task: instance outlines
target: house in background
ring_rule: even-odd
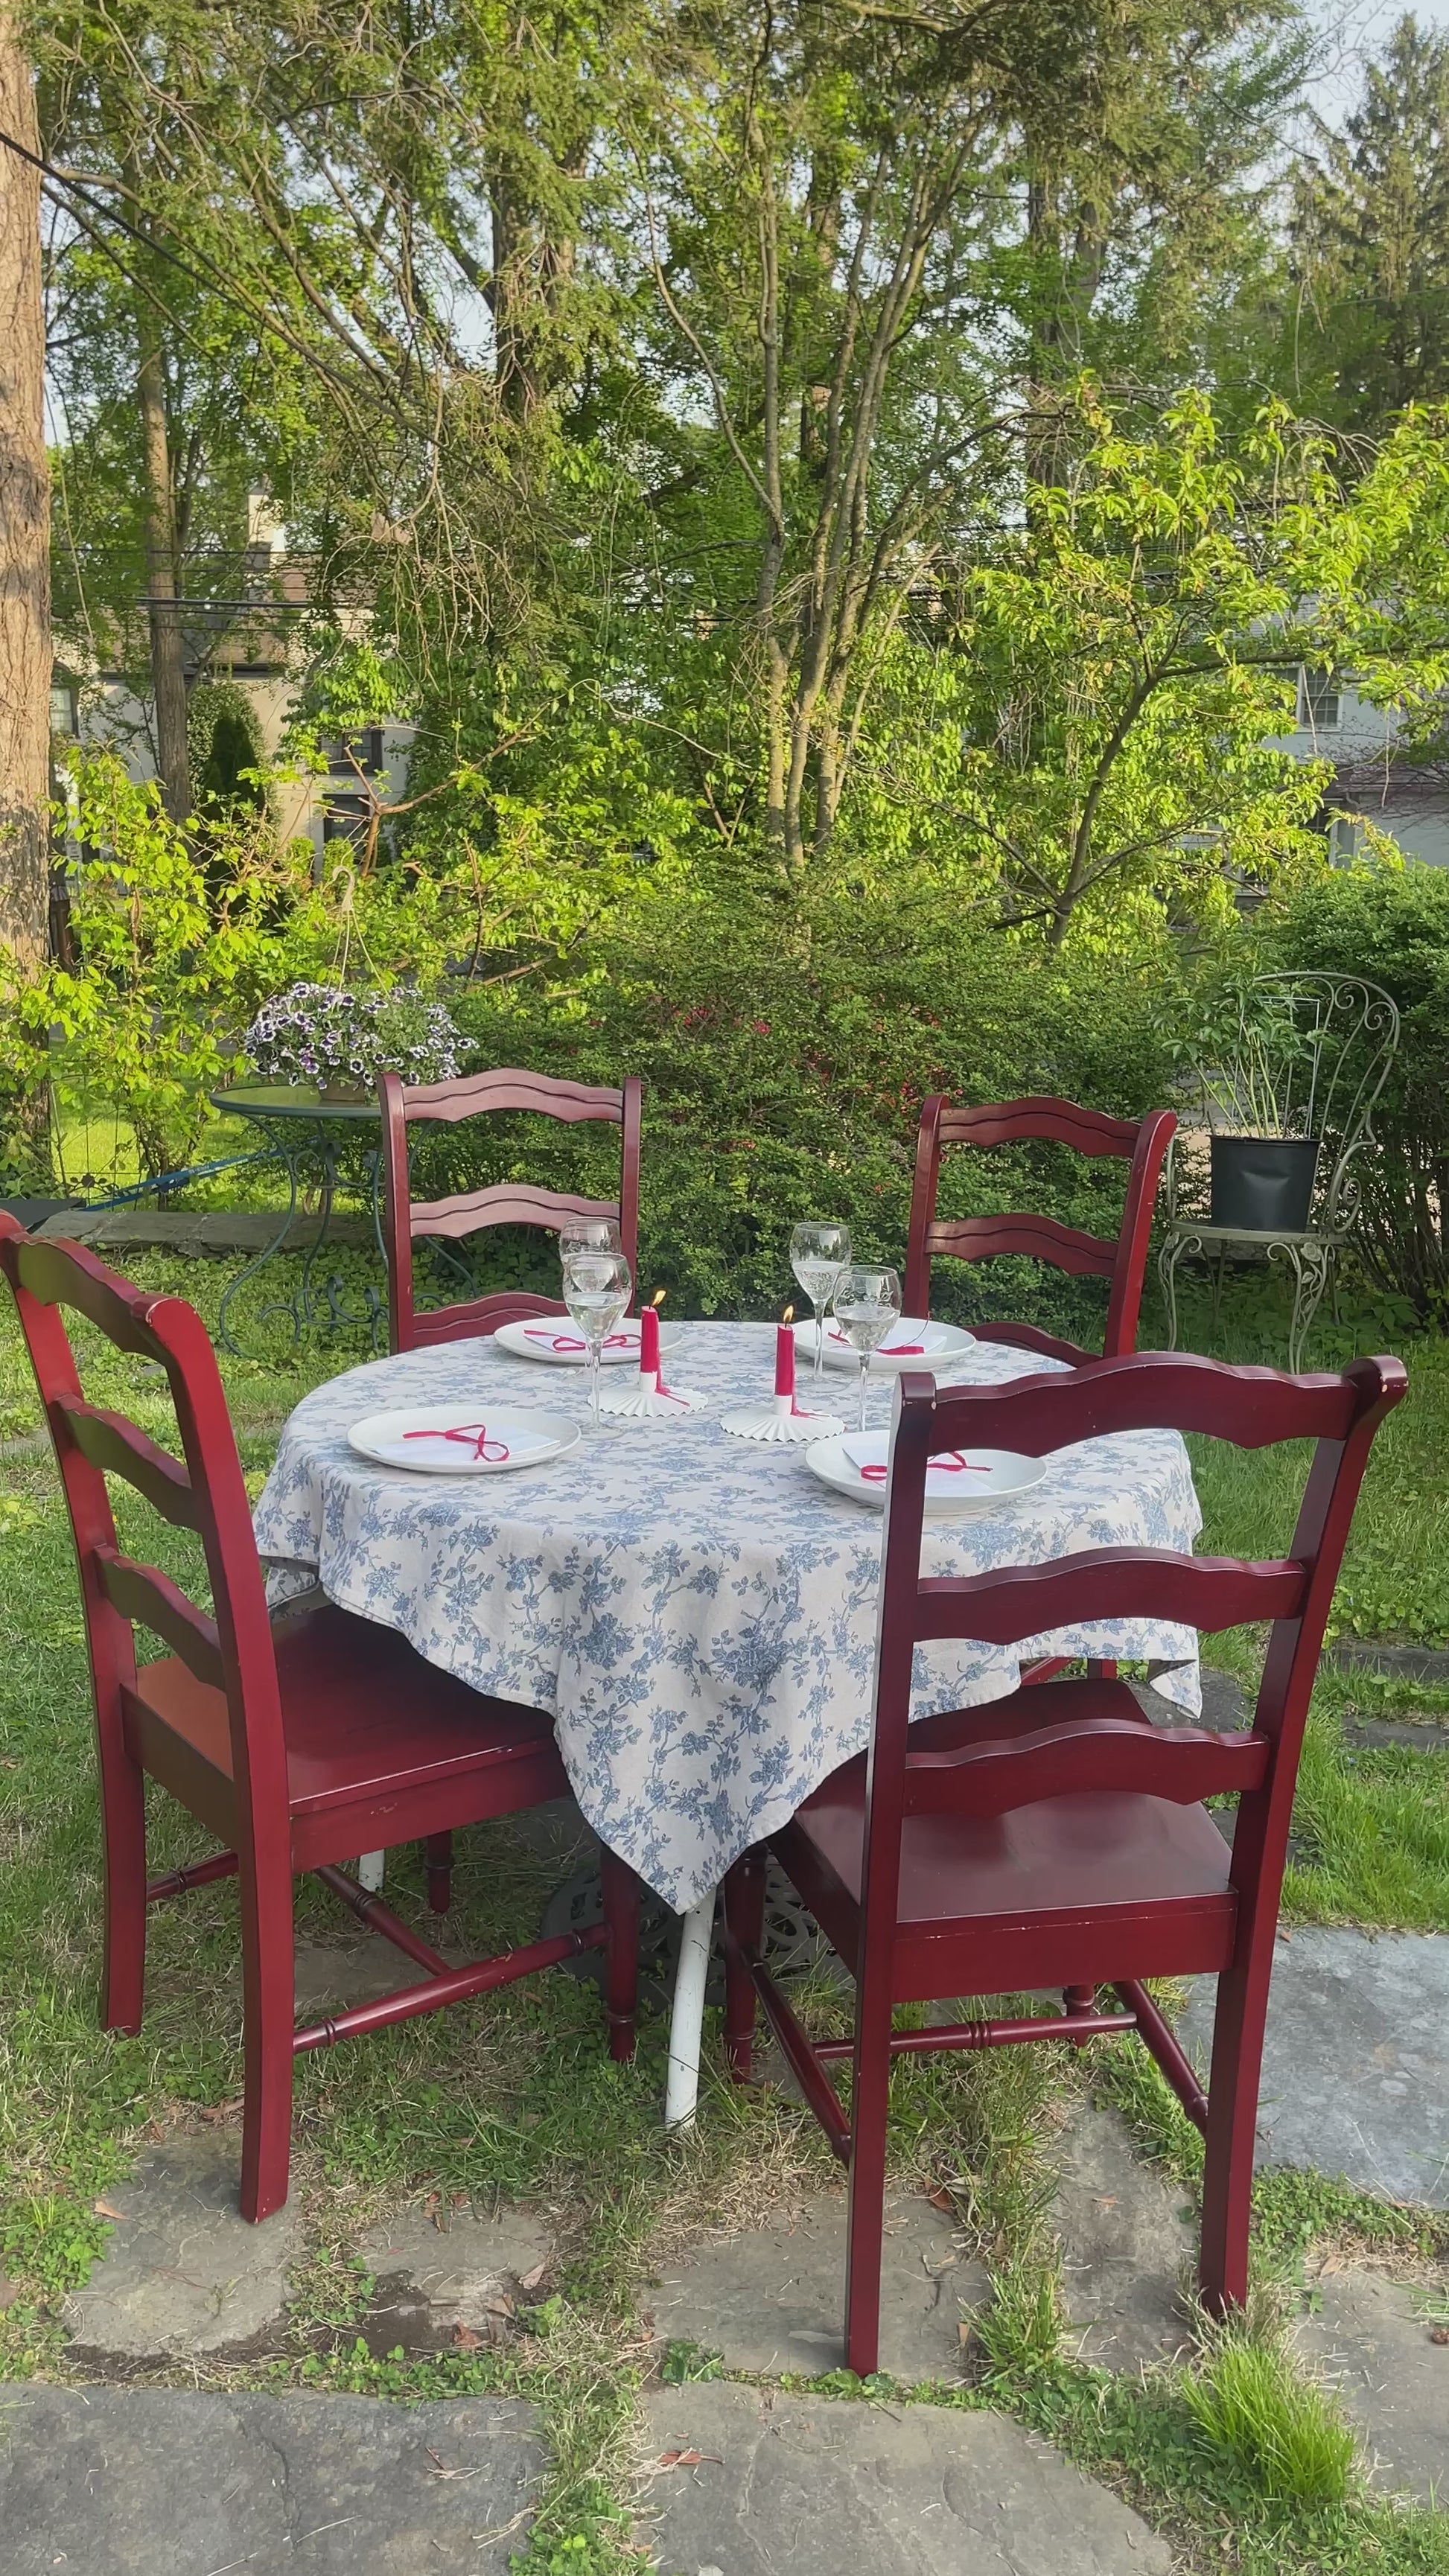
[[[250,495],[246,555],[228,562],[220,587],[236,595],[187,600],[185,630],[187,690],[215,682],[233,682],[247,698],[266,757],[277,758],[302,672],[295,636],[310,604],[306,564],[288,554],[286,532],[265,493]],[[329,745],[326,778],[305,778],[277,789],[276,814],[280,837],[310,839],[319,876],[331,841],[361,841],[369,819],[369,797],[356,776],[360,767],[373,794],[390,803],[405,795],[413,727],[393,723]],[[132,779],[143,782],[158,775],[150,708],[120,668],[81,668],[58,659],[51,687],[52,737],[105,745],[120,754]],[[131,663],[144,659],[144,643],[134,646]]]
[[[1375,707],[1360,698],[1350,678],[1299,669],[1296,727],[1273,743],[1302,760],[1325,758],[1334,763],[1334,781],[1325,801],[1331,854],[1337,864],[1348,865],[1364,842],[1364,821],[1392,837],[1407,859],[1434,866],[1449,866],[1449,756],[1440,762],[1403,747],[1402,727],[1394,711]]]

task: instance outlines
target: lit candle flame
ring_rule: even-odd
[[[792,1324],[794,1319],[794,1308],[791,1304],[784,1311],[782,1317],[782,1323],[787,1326]]]

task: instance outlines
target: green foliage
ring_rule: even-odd
[[[1211,2330],[1201,2362],[1180,2383],[1184,2402],[1200,2437],[1220,2450],[1269,2497],[1317,2506],[1343,2503],[1355,2467],[1352,2432],[1320,2388],[1297,2375],[1276,2343],[1253,2339],[1238,2325]]]
[[[1425,867],[1339,871],[1262,909],[1256,925],[1255,949],[1264,966],[1361,976],[1386,988],[1400,1010],[1400,1045],[1373,1119],[1380,1150],[1365,1153],[1356,1169],[1363,1202],[1363,1241],[1378,1278],[1411,1302],[1420,1319],[1441,1318],[1449,1309],[1449,916],[1449,873]]]
[[[193,793],[200,816],[223,818],[238,804],[258,812],[266,810],[267,755],[255,709],[245,691],[234,681],[208,681],[193,687],[188,701],[187,729]]]
[[[916,1124],[928,1092],[989,1101],[1036,1090],[1065,1093],[1130,1116],[1160,1102],[1170,1073],[1163,1030],[1177,967],[1166,941],[1126,963],[1048,954],[1001,938],[964,951],[953,917],[937,905],[821,894],[810,910],[807,940],[732,910],[727,888],[657,905],[650,948],[620,935],[597,944],[598,977],[573,995],[464,991],[451,1005],[477,1065],[515,1062],[598,1081],[638,1072],[647,1082],[641,1261],[648,1287],[665,1285],[681,1312],[768,1313],[792,1293],[786,1245],[791,1225],[809,1215],[849,1221],[861,1252],[903,1258]],[[1113,1232],[1120,1216],[1122,1168],[1024,1148],[1013,1154],[950,1157],[941,1189],[943,1214],[1015,1203],[1053,1206],[1077,1224]],[[618,1145],[605,1131],[549,1132],[451,1134],[427,1186],[459,1188],[525,1169],[557,1186],[609,1188]],[[1092,1327],[1098,1291],[1021,1264],[941,1265],[936,1306],[965,1320],[1011,1307]]]

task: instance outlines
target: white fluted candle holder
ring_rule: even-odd
[[[766,1401],[736,1408],[721,1416],[722,1428],[732,1436],[767,1443],[794,1445],[838,1436],[846,1429],[842,1418],[828,1413],[797,1410],[791,1395],[781,1395]]]
[[[600,1412],[613,1418],[681,1419],[698,1412],[707,1400],[698,1390],[661,1388],[657,1380],[638,1375],[621,1389],[611,1385],[601,1390],[599,1401]]]

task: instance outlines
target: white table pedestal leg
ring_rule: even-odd
[[[361,1886],[368,1894],[375,1894],[381,1891],[384,1881],[385,1851],[380,1850],[362,1854],[358,1861],[358,1878]]]
[[[697,2101],[706,1984],[717,1890],[712,1890],[685,1914],[672,2010],[664,2123],[667,2129],[686,2131],[693,2127]]]

